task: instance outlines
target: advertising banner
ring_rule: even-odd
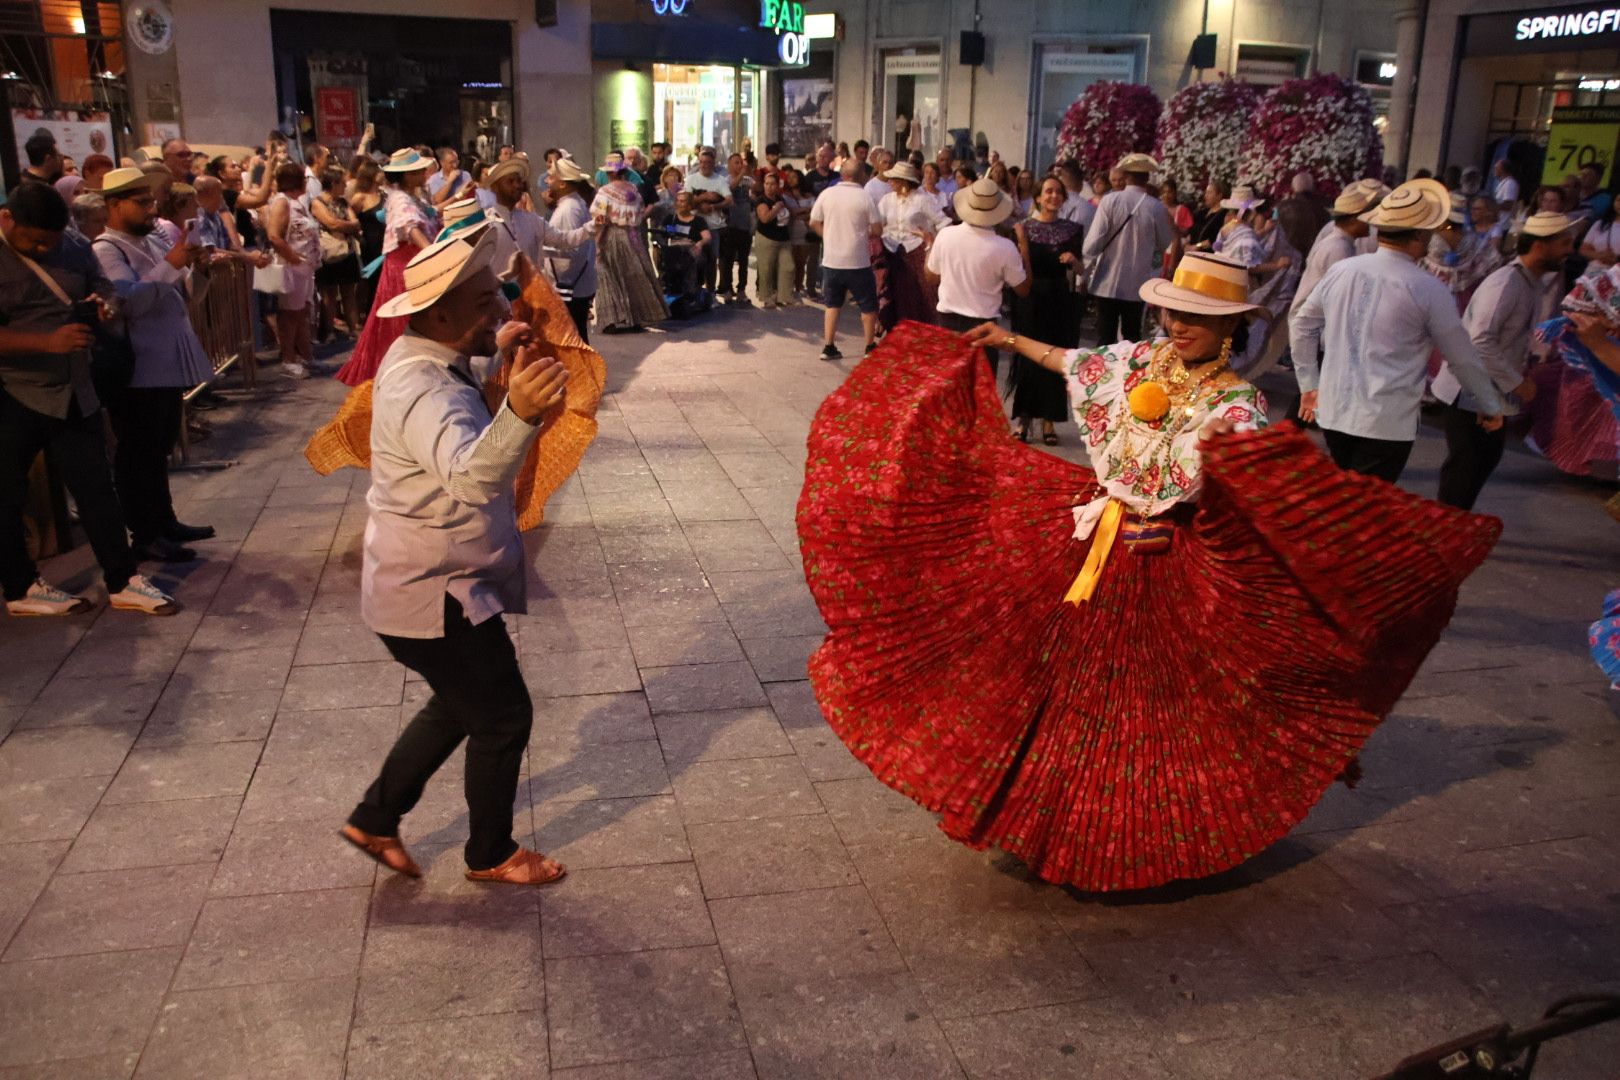
[[[40,130],[48,131],[55,137],[58,151],[81,165],[88,155],[99,153],[117,159],[110,114],[98,111],[22,109],[13,108],[12,113],[13,132],[16,140],[15,155],[20,170],[28,165],[24,151],[25,142]]]
[[[834,117],[834,84],[831,79],[813,78],[785,78],[781,81],[783,97],[782,124],[782,149],[785,156],[800,157],[813,151],[816,146],[832,137]]]

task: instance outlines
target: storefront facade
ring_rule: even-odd
[[[1055,4],[1032,0],[943,0],[810,0],[809,11],[836,16],[836,37],[820,43],[834,58],[835,138],[934,152],[959,129],[997,149],[1009,163],[1050,162],[1063,113],[1092,81],[1111,80],[1147,83],[1164,99],[1191,81],[1229,73],[1261,85],[1311,73],[1370,74],[1369,87],[1381,108],[1390,100],[1396,47],[1395,15],[1403,0],[1379,0],[1355,6],[1283,1],[1258,5],[1225,0],[1151,0],[1136,4]],[[1187,62],[1195,38],[1206,32],[1217,37],[1213,66],[1199,72]],[[978,64],[963,63],[963,32],[982,34],[984,59]]]
[[[388,151],[403,143],[453,144],[464,153],[508,141],[527,146],[589,145],[591,128],[590,0],[556,0],[554,24],[539,25],[535,0],[460,0],[455,6],[404,0],[172,0],[159,5],[147,1],[142,10],[161,8],[170,23],[160,49],[128,49],[130,98],[143,142],[178,133],[192,142],[254,146],[262,144],[271,128],[295,129],[341,148],[354,144],[367,121],[376,125],[380,150]],[[559,107],[559,102],[579,102],[580,108]]]
[[[674,161],[689,162],[701,146],[715,146],[723,155],[749,146],[759,155],[769,142],[811,142],[820,126],[820,110],[830,99],[831,56],[816,50],[803,28],[804,6],[791,0],[594,0],[591,45],[595,78],[593,154],[600,156],[613,149],[670,142]]]
[[[1510,146],[1527,179],[1550,177],[1554,183],[1588,163],[1608,167],[1613,158],[1620,119],[1620,7],[1602,3],[1545,7],[1459,0],[1432,0],[1422,39],[1422,62],[1414,97],[1409,160],[1412,166],[1488,165],[1496,150]]]

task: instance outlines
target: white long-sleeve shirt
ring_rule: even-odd
[[[1518,413],[1518,402],[1510,393],[1523,382],[1530,353],[1530,338],[1543,289],[1542,283],[1520,259],[1489,274],[1475,291],[1463,316],[1462,321],[1494,385],[1501,392],[1509,415]],[[1479,404],[1463,386],[1446,361],[1434,380],[1432,388],[1435,398],[1470,411],[1479,411]]]
[[[1083,192],[1069,192],[1059,212],[1059,217],[1074,222],[1089,231],[1097,209]]]
[[[1357,254],[1357,240],[1331,221],[1318,234],[1313,243],[1300,278],[1290,312],[1296,312],[1332,266]]]
[[[1452,293],[1409,256],[1385,246],[1376,253],[1347,259],[1332,267],[1293,316],[1290,342],[1301,392],[1318,391],[1317,421],[1324,429],[1391,442],[1415,439],[1430,352],[1438,348],[1463,386],[1474,395],[1485,415],[1500,415],[1505,406],[1458,315]]]
[[[1143,188],[1133,186],[1103,196],[1091,226],[1086,232],[1083,253],[1090,280],[1090,291],[1096,296],[1135,302],[1140,300],[1139,287],[1160,272],[1163,253],[1175,240],[1174,229],[1163,203]]]

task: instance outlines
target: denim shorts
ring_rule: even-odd
[[[854,300],[860,312],[867,314],[875,313],[878,308],[877,286],[874,272],[870,267],[855,269],[839,269],[822,266],[822,301],[828,308],[837,309],[842,307],[847,296]]]

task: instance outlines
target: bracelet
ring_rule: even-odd
[[[1042,355],[1037,362],[1037,363],[1044,367],[1047,359],[1053,352],[1058,350],[1063,347],[1054,345],[1048,348]]]
[[[1015,334],[1010,334],[1002,341],[1002,346],[1009,349],[1015,349],[1018,341],[1018,336]]]

